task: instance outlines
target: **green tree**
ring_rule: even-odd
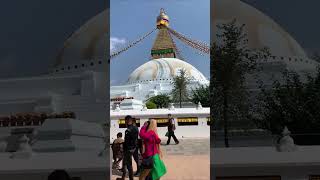
[[[318,52],[314,52],[312,55],[311,59],[316,60],[314,61],[320,62],[320,54]]]
[[[280,83],[279,81],[275,81],[272,90],[263,89],[260,95],[260,107],[258,112],[260,118],[256,120],[257,126],[260,128],[266,129],[279,136],[286,125],[292,133],[301,134],[316,133],[320,131],[320,115],[319,111],[320,105],[320,70],[318,69],[316,76],[308,76],[305,82],[301,82],[301,76],[294,72],[284,72],[284,83]]]
[[[146,104],[146,107],[149,109],[156,109],[157,107],[158,106],[154,103],[150,101],[149,100]]]
[[[179,75],[174,77],[173,80],[173,89],[171,95],[172,93],[172,98],[173,102],[179,102],[180,106],[180,109],[182,106],[182,102],[189,101],[189,94],[187,89],[187,85],[188,85],[190,81],[186,74],[186,71],[183,69],[181,69]]]
[[[211,119],[215,119],[215,129],[219,123],[223,126],[224,134],[225,146],[229,147],[228,133],[230,120],[250,120],[250,107],[247,89],[245,83],[246,79],[246,75],[251,74],[256,71],[258,71],[257,64],[257,59],[262,60],[268,58],[270,55],[267,48],[253,50],[255,49],[249,49],[247,36],[244,32],[245,25],[238,26],[235,19],[229,23],[217,25],[218,32],[217,36],[217,41],[212,44],[211,49],[211,70],[210,68],[211,76],[210,80],[211,106]]]
[[[154,96],[148,99],[148,102],[154,102],[152,103],[156,104],[157,108],[167,108],[169,104],[171,101],[170,96],[165,94],[161,94],[161,95]]]
[[[191,99],[193,103],[197,104],[199,102],[201,103],[203,107],[210,107],[210,95],[209,86],[203,86],[203,85],[199,87],[194,90],[192,90],[192,99]]]

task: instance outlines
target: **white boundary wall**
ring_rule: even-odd
[[[320,175],[320,158],[319,154],[320,150],[320,146],[298,146],[297,150],[293,152],[278,152],[275,147],[247,147],[215,148],[211,148],[212,163],[211,166],[214,172],[213,177],[228,177],[251,176],[281,176],[281,180],[308,180],[310,175]]]
[[[126,129],[124,128],[119,128],[119,124],[118,119],[124,119],[125,115],[130,115],[135,118],[140,118],[140,127],[150,118],[167,118],[167,114],[172,114],[172,116],[175,120],[177,129],[176,127],[175,135],[179,138],[210,138],[210,127],[207,123],[207,119],[210,115],[210,108],[204,108],[200,109],[194,108],[177,108],[173,110],[165,109],[158,109],[136,110],[124,110],[116,111],[114,110],[110,111],[110,116],[111,120],[110,127],[110,139],[111,143],[116,137],[116,133],[120,132],[124,133]],[[178,126],[177,117],[198,117],[198,125]],[[158,127],[158,131],[160,138],[165,138],[165,134],[167,131],[167,127]]]
[[[109,173],[109,165],[106,156],[100,156],[96,153],[80,152],[58,152],[56,153],[35,153],[29,158],[24,159],[14,158],[15,159],[10,158],[11,153],[0,153],[0,160],[2,165],[0,169],[0,180],[44,180],[48,178],[48,175],[57,169],[63,169],[67,171],[71,177],[80,177],[84,180],[105,180]]]

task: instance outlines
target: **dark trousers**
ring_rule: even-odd
[[[123,165],[123,169],[122,167],[123,173],[122,178],[125,179],[126,175],[126,169],[128,170],[129,176],[129,180],[133,180],[133,174],[132,161],[133,153],[129,151],[125,151],[124,154]]]
[[[140,165],[139,154],[139,150],[140,149],[136,148],[133,154],[134,161],[136,162],[137,168],[137,172],[141,171],[140,170]]]
[[[168,136],[167,145],[170,144],[171,137],[174,139],[175,143],[179,143],[179,142],[174,133],[174,131],[168,131]]]

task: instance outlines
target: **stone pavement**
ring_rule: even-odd
[[[187,156],[192,155],[209,155],[210,153],[210,141],[209,137],[208,139],[198,138],[200,139],[179,139],[180,142],[177,146],[173,140],[172,139],[170,145],[166,145],[167,139],[162,139],[161,144],[162,145],[161,147],[164,153],[168,155],[183,155]]]
[[[210,139],[179,139],[180,143],[176,146],[173,140],[170,145],[165,145],[167,139],[162,139],[161,147],[164,154],[164,158],[163,160],[167,168],[167,174],[160,180],[206,180],[210,179]],[[112,180],[116,180],[117,175],[113,175]],[[134,171],[136,170],[135,163],[133,160]],[[120,174],[114,171],[113,174]],[[138,177],[134,180],[139,179]]]

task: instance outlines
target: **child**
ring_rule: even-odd
[[[121,162],[123,158],[123,144],[124,140],[122,138],[122,134],[120,131],[117,135],[117,139],[115,139],[112,145],[113,155],[114,162],[113,163],[112,168],[115,169],[119,169],[120,165],[119,167],[120,160]]]

